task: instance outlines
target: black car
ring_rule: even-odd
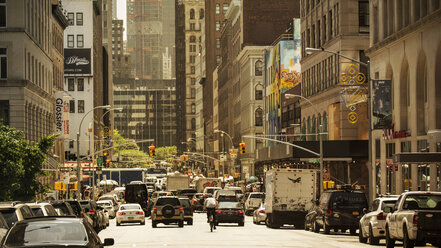
[[[310,220],[308,226],[317,232],[321,228],[323,228],[325,234],[329,234],[331,230],[345,232],[348,228],[351,234],[355,234],[359,226],[359,221],[363,213],[363,209],[368,208],[367,200],[365,194],[362,192],[350,190],[331,190],[323,193],[316,207],[305,217]]]
[[[187,198],[179,198],[179,200],[183,208],[184,212],[184,221],[186,221],[187,225],[193,225],[193,209],[191,205],[190,200]]]
[[[70,204],[71,203],[69,203],[65,201],[52,201],[54,202],[50,202],[50,203],[55,209],[60,216],[76,216]]]
[[[80,203],[76,200],[66,200],[70,205],[74,213],[77,218],[84,218],[84,214],[83,209]]]
[[[187,197],[188,199],[192,199],[193,197],[197,192],[195,189],[182,189],[177,191],[177,195],[180,197]]]
[[[126,184],[125,195],[125,203],[138,203],[144,211],[146,213],[148,213],[148,201],[149,199],[147,185],[144,183],[131,183],[127,185]]]
[[[216,226],[220,223],[238,223],[239,226],[244,226],[244,214],[243,207],[242,209],[239,202],[219,202],[218,205],[216,212]]]
[[[103,223],[102,217],[102,213],[99,211],[98,211],[96,202],[93,200],[81,200],[79,202],[84,210],[85,213],[92,219],[93,223],[93,228],[97,231],[99,231],[107,224]]]
[[[67,217],[59,217],[46,217],[30,219],[17,222],[6,234],[5,238],[2,241],[1,247],[7,248],[10,247],[32,247],[36,248],[45,247],[75,247],[100,248],[104,246],[110,246],[114,244],[114,239],[105,239],[103,244],[97,234],[87,221],[79,218]]]

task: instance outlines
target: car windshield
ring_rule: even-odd
[[[108,202],[97,202],[97,205],[103,207],[111,207],[112,205]]]
[[[423,195],[408,195],[405,200],[404,204],[403,209],[416,210],[431,210],[435,209],[437,210],[441,210],[441,195],[440,195],[421,194]]]
[[[176,198],[159,198],[157,202],[156,203],[157,206],[170,205],[177,206],[175,205],[180,205],[180,203],[178,199]]]
[[[218,197],[218,201],[221,202],[237,202],[237,197],[234,195],[221,195]]]
[[[17,215],[16,217],[15,209],[1,209],[0,211],[3,215],[8,224],[9,227],[11,227],[13,223],[17,222],[18,220]]]
[[[180,202],[182,206],[186,208],[190,208],[191,207],[190,202],[188,199],[180,199]]]
[[[231,209],[231,208],[235,209],[240,208],[238,203],[236,202],[219,202],[218,207],[218,209]]]
[[[84,227],[81,223],[61,222],[52,222],[40,221],[38,222],[33,222],[18,224],[12,228],[5,242],[6,246],[10,247],[21,246],[31,246],[39,244],[83,244],[87,242],[87,235]]]
[[[124,205],[120,207],[120,210],[138,210],[141,208],[137,205]]]
[[[365,193],[353,192],[337,192],[333,194],[332,204],[338,209],[342,209],[342,210],[346,209],[350,210],[354,209],[358,209],[367,208],[368,204],[367,205],[367,200],[364,194]]]
[[[80,207],[76,204],[72,203],[71,206],[72,209],[74,213],[78,216],[80,215],[81,209],[78,208]]]
[[[257,198],[262,199],[263,198],[263,194],[252,194],[251,193],[250,198]]]
[[[394,208],[394,204],[395,205],[397,200],[386,200],[388,201],[383,201],[381,208],[381,210],[384,210],[385,207],[390,207],[391,209]]]

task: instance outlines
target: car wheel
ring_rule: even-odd
[[[193,220],[188,220],[187,223],[187,225],[193,225]]]
[[[139,223],[142,225],[145,225],[145,221]]]
[[[374,237],[373,232],[372,226],[370,224],[369,229],[369,244],[372,245],[378,245],[379,243],[379,241],[380,239],[376,237]]]
[[[307,226],[306,219],[304,225],[304,230],[307,231],[309,231],[310,228]]]
[[[389,229],[388,231],[388,226],[386,226],[386,247],[389,248],[394,248],[395,244],[395,239],[392,239],[390,236]]]
[[[120,226],[121,224],[122,223],[116,222],[116,226]]]
[[[356,230],[358,229],[354,228],[351,228],[350,231],[351,236],[352,235],[356,235]]]
[[[157,225],[156,221],[152,220],[152,228],[156,228],[157,226]]]
[[[244,226],[244,222],[242,221],[243,222],[239,222],[238,225],[240,226]]]
[[[184,220],[183,222],[182,220],[178,222],[178,225],[181,229],[184,225]]]
[[[313,229],[312,227],[313,231],[313,232],[318,233],[319,233],[320,229],[320,228],[317,222],[314,220],[313,225]]]
[[[403,248],[413,248],[415,246],[415,242],[409,238],[408,233],[406,226],[403,226]]]
[[[327,225],[325,221],[323,221],[323,226],[324,232],[325,234],[329,234],[331,229],[332,228],[328,225]]]
[[[366,239],[363,235],[363,233],[361,225],[359,227],[359,242],[362,243],[367,243],[367,237]]]

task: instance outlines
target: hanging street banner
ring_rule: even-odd
[[[372,80],[372,105],[373,125],[373,129],[392,129],[392,113],[391,84],[391,80]]]
[[[64,95],[64,91],[59,91],[55,93],[55,124],[56,132],[59,136],[57,137],[62,138],[69,138],[69,97]]]

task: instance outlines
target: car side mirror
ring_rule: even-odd
[[[102,245],[107,246],[113,246],[114,244],[114,239],[112,238],[107,238],[105,239],[104,240],[104,244]]]
[[[384,213],[392,213],[393,212],[393,208],[391,207],[385,207],[383,210]]]

